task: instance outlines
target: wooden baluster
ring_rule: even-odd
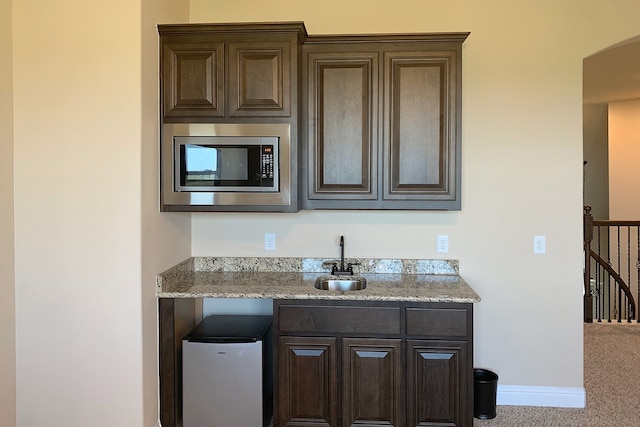
[[[590,245],[593,238],[593,218],[591,214],[591,206],[585,206],[584,209],[583,219],[584,261],[584,322],[590,323],[593,322],[593,295],[591,294],[590,279],[590,254],[589,256]]]

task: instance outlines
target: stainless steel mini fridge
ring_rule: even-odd
[[[272,387],[271,332],[272,316],[234,315],[211,315],[202,320],[183,340],[183,427],[227,427],[231,426],[254,427],[261,427],[268,425],[272,412]]]

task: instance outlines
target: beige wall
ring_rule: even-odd
[[[190,256],[190,244],[191,234],[190,215],[181,214],[160,214],[159,209],[159,86],[157,77],[159,65],[157,23],[188,22],[188,2],[181,0],[142,0],[142,114],[141,157],[142,249],[142,281],[138,289],[141,298],[142,320],[143,405],[144,411],[144,419],[143,426],[153,426],[157,420],[158,409],[157,320],[157,299],[155,295],[155,283],[156,275]]]
[[[541,1],[527,9],[509,0],[447,3],[401,0],[388,4],[365,2],[275,0],[260,8],[252,1],[117,0],[110,2],[2,0],[0,41],[4,59],[0,69],[1,93],[13,92],[13,114],[9,95],[0,99],[0,153],[2,184],[11,184],[0,191],[0,221],[2,260],[0,310],[2,314],[0,369],[4,386],[12,382],[13,259],[15,255],[16,368],[17,426],[26,427],[47,425],[82,426],[154,426],[157,415],[156,306],[153,275],[189,255],[189,239],[194,255],[262,255],[262,236],[266,230],[277,233],[277,251],[267,255],[335,257],[337,235],[347,235],[347,256],[435,257],[435,234],[450,234],[450,257],[460,259],[462,274],[484,298],[476,307],[476,365],[498,370],[503,384],[582,387],[580,208],[582,193],[581,82],[582,58],[636,34],[640,5],[621,1],[604,4],[597,0]],[[170,215],[157,213],[157,51],[154,23],[188,21],[262,21],[305,20],[311,33],[435,31],[472,31],[464,47],[463,110],[463,210],[459,212],[306,212],[278,215]],[[532,255],[532,235],[547,234],[548,254]],[[12,417],[12,390],[0,402],[2,416]],[[15,221],[15,251],[3,236],[12,234]],[[10,171],[11,152],[15,157],[13,175]],[[13,28],[7,21],[13,7]]]
[[[106,3],[63,0],[41,3],[14,1],[16,278],[17,342],[17,409],[19,426],[59,425],[142,425],[142,381],[140,272],[141,268],[140,174],[141,152],[140,3],[124,0]]]
[[[120,0],[104,3],[63,0],[34,4],[28,1],[14,0],[13,52],[15,109],[15,240],[17,335],[17,426],[155,426],[158,418],[157,332],[157,302],[155,296],[155,274],[189,256],[190,250],[189,217],[162,216],[158,211],[157,171],[158,95],[157,22],[168,22],[188,16],[188,4],[179,0]]]
[[[15,287],[14,264],[14,222],[13,179],[13,124],[12,27],[11,23],[12,7],[12,0],[0,0],[0,50],[1,54],[0,67],[0,343],[0,385],[0,425],[7,426],[15,425],[16,409],[16,401],[15,386],[16,382],[15,335]]]
[[[637,196],[637,192],[640,187],[640,176],[637,172],[640,161],[640,99],[623,101],[609,102],[609,187],[610,195],[609,200],[610,218],[616,220],[637,220],[640,216],[640,202]]]
[[[345,234],[347,256],[360,257],[380,256],[393,257],[439,258],[435,250],[436,234],[450,235],[450,258],[460,259],[461,274],[484,299],[475,308],[475,365],[496,369],[503,385],[583,387],[582,338],[582,255],[581,251],[582,161],[582,61],[585,57],[615,43],[639,34],[636,18],[640,13],[640,3],[617,1],[605,4],[597,0],[515,2],[508,0],[441,2],[410,0],[383,2],[329,0],[321,2],[274,0],[262,9],[249,0],[217,1],[191,0],[191,21],[200,22],[302,20],[311,34],[350,33],[460,31],[472,32],[463,47],[463,194],[462,212],[304,212],[288,215],[263,215],[199,214],[192,216],[193,255],[264,255],[336,257],[338,235]],[[277,248],[274,254],[262,251],[264,232],[276,232]],[[533,235],[547,236],[547,254],[533,255]]]

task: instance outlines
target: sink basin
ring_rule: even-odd
[[[339,291],[352,291],[361,290],[366,288],[366,279],[362,277],[351,277],[339,278],[324,276],[316,279],[315,284],[315,289]]]

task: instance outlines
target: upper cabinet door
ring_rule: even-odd
[[[230,116],[235,117],[267,116],[284,117],[289,117],[291,113],[290,90],[291,56],[289,43],[231,43],[229,45],[229,94]]]
[[[163,101],[164,117],[175,118],[224,117],[224,44],[220,42],[209,41],[203,42],[187,42],[176,43],[166,42],[163,47]]]
[[[378,80],[378,52],[342,52],[340,53],[311,53],[307,56],[308,76],[307,94],[308,102],[307,122],[308,126],[308,199],[313,200],[374,200],[378,199],[377,176]]]
[[[386,52],[384,56],[385,78],[385,121],[384,143],[385,175],[383,198],[387,200],[418,200],[455,202],[459,192],[458,186],[459,180],[457,164],[459,157],[458,119],[457,115],[458,101],[456,81],[458,69],[455,51],[417,52]]]

